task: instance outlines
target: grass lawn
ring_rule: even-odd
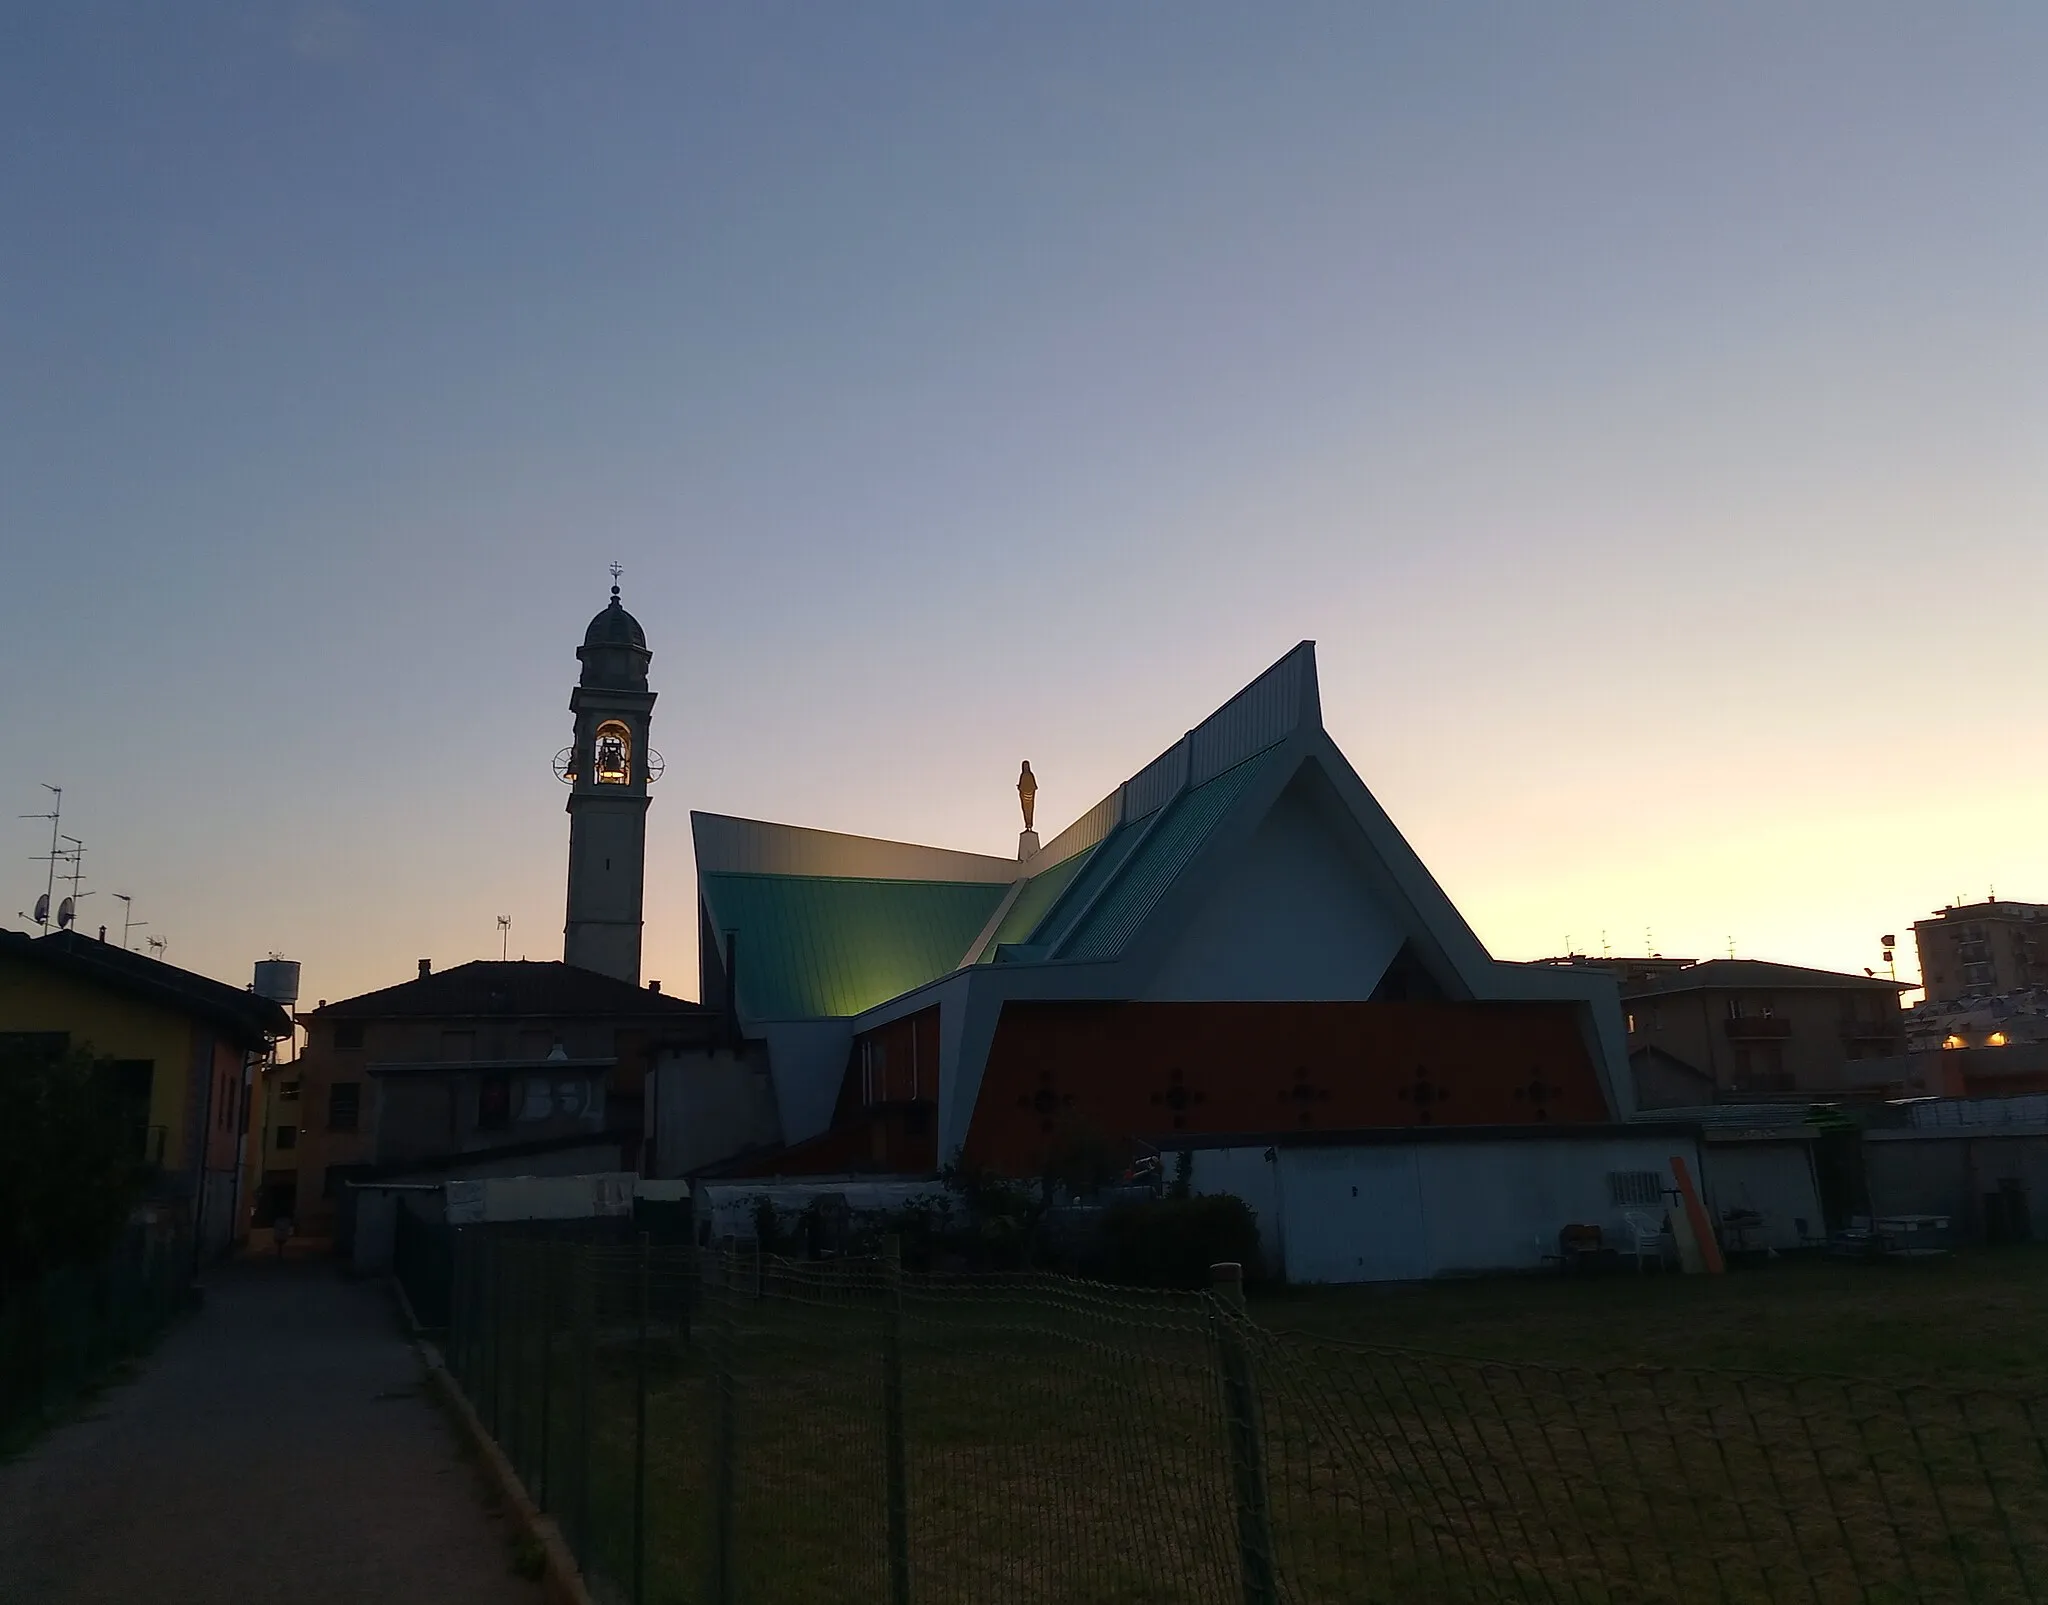
[[[2048,1412],[2032,1348],[2048,1314],[2048,1253],[2009,1249],[1928,1265],[1779,1263],[1721,1278],[1498,1279],[1407,1287],[1278,1291],[1255,1299],[1241,1338],[1249,1361],[1258,1463],[1249,1486],[1234,1463],[1223,1352],[1207,1301],[1034,1278],[962,1284],[910,1279],[899,1316],[906,1546],[918,1605],[1236,1605],[1240,1508],[1248,1486],[1259,1491],[1279,1598],[1293,1605],[1518,1599],[1640,1605],[1799,1600],[1813,1604],[2048,1599]],[[663,1322],[643,1354],[630,1330],[627,1261],[593,1317],[593,1354],[553,1389],[554,1461],[580,1433],[570,1375],[589,1378],[588,1468],[559,1484],[586,1487],[590,1569],[615,1586],[630,1577],[638,1378],[647,1377],[645,1600],[711,1601],[717,1487],[730,1489],[730,1601],[786,1605],[888,1598],[887,1303],[878,1280],[793,1267],[771,1273],[760,1298],[747,1287],[709,1294],[687,1336]]]
[[[1724,1277],[1619,1274],[1577,1279],[1548,1276],[1282,1290],[1253,1299],[1254,1319],[1277,1330],[1480,1358],[1600,1367],[1641,1364],[1841,1375],[2048,1392],[2048,1244],[1999,1249],[1966,1249],[1950,1260],[1866,1264],[1824,1259],[1782,1260],[1732,1271]]]

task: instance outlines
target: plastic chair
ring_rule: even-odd
[[[1625,1211],[1624,1218],[1630,1232],[1638,1274],[1642,1271],[1646,1249],[1654,1249],[1661,1270],[1665,1262],[1664,1246],[1665,1230],[1662,1220],[1653,1220],[1641,1211]]]

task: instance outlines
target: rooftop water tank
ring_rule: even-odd
[[[253,991],[258,995],[276,1002],[288,1008],[295,1004],[299,997],[301,967],[299,962],[278,958],[257,961],[254,967]]]

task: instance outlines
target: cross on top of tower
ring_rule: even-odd
[[[613,579],[612,594],[613,601],[617,601],[620,591],[618,582],[624,568],[616,560],[609,565],[609,571]]]

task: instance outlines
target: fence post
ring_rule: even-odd
[[[632,1605],[643,1605],[646,1544],[645,1519],[646,1506],[649,1291],[649,1233],[640,1232],[638,1248],[638,1326],[636,1344],[636,1392],[633,1514]]]
[[[590,1565],[591,1460],[593,1423],[594,1352],[596,1343],[596,1268],[588,1245],[571,1244],[568,1249],[571,1259],[575,1306],[571,1353],[575,1369],[575,1426],[570,1447],[574,1462],[572,1503],[574,1543],[581,1564]]]
[[[732,1605],[736,1592],[734,1557],[735,1457],[735,1407],[732,1365],[735,1342],[732,1278],[734,1255],[728,1238],[705,1260],[707,1295],[716,1307],[709,1312],[706,1337],[712,1417],[709,1582],[706,1605]]]
[[[552,1481],[550,1468],[553,1361],[556,1316],[558,1311],[559,1248],[553,1237],[544,1237],[539,1244],[540,1272],[540,1330],[541,1354],[539,1447],[535,1491],[536,1505],[543,1510],[549,1509]]]
[[[485,1325],[488,1341],[488,1424],[493,1438],[500,1438],[500,1408],[503,1359],[503,1341],[505,1261],[504,1242],[496,1237],[486,1237],[487,1288]]]
[[[1245,1330],[1245,1310],[1241,1265],[1227,1261],[1210,1267],[1216,1305],[1210,1315],[1217,1348],[1236,1517],[1240,1580],[1244,1605],[1277,1605],[1270,1516],[1256,1388]]]
[[[911,1598],[907,1498],[907,1460],[905,1438],[902,1351],[902,1273],[900,1236],[891,1232],[884,1240],[885,1288],[883,1342],[883,1386],[885,1477],[890,1605],[908,1605]]]

